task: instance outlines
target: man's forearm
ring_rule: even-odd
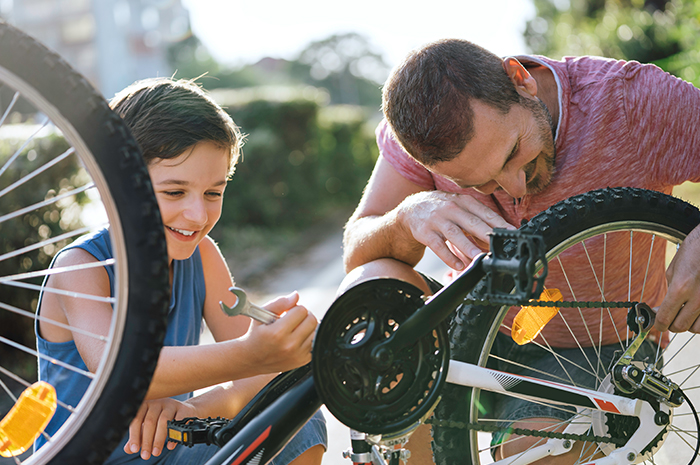
[[[381,216],[368,216],[357,218],[351,218],[345,226],[344,237],[344,264],[346,272],[372,261],[383,258],[392,258],[414,266],[420,261],[425,251],[425,246],[417,241],[398,220],[395,212],[389,212]]]

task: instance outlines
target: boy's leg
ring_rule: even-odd
[[[272,465],[286,465],[290,464],[299,465],[321,464],[321,458],[327,447],[328,442],[325,418],[319,409],[311,418],[287,444],[270,463]]]

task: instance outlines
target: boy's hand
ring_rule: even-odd
[[[179,420],[189,417],[198,417],[195,407],[185,402],[181,402],[170,398],[163,398],[144,402],[129,427],[129,439],[123,449],[128,454],[133,454],[141,451],[140,455],[143,460],[147,460],[152,456],[159,456],[165,446],[172,451],[178,445],[173,442],[167,442],[168,438],[167,422],[174,419]]]
[[[264,325],[256,321],[252,322],[249,332],[244,337],[251,345],[252,362],[264,373],[282,372],[305,365],[311,360],[311,350],[317,322],[315,316],[304,307],[298,305],[299,296],[296,291],[286,296],[278,298],[264,305],[264,307],[282,316],[280,319],[269,325]]]

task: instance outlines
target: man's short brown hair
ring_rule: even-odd
[[[394,70],[384,86],[382,109],[397,139],[407,152],[422,164],[429,166],[440,161],[447,161],[457,156],[474,134],[472,99],[477,99],[505,113],[515,104],[520,103],[520,97],[504,69],[502,59],[496,55],[466,40],[448,39],[431,43],[413,52]]]

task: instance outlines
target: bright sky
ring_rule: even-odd
[[[309,42],[324,39],[336,33],[357,32],[366,35],[393,68],[410,50],[428,42],[443,38],[463,38],[476,43],[499,55],[523,54],[527,52],[522,35],[526,21],[534,16],[535,11],[531,0],[349,0],[342,1],[324,0],[182,0],[190,15],[193,30],[217,61],[231,66],[255,62],[265,56],[294,59]]]

